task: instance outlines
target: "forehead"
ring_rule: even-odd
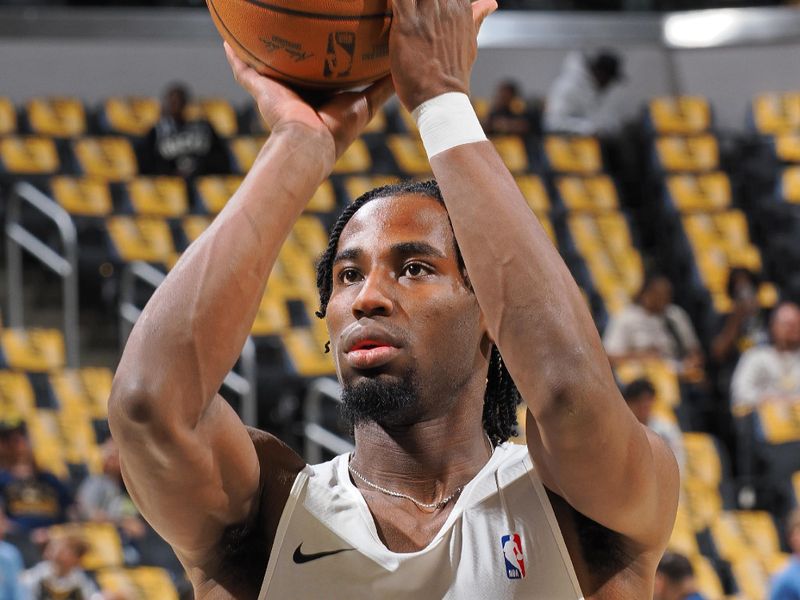
[[[786,323],[792,323],[800,319],[800,308],[790,304],[786,304],[779,307],[775,315],[774,320],[775,322]]]
[[[428,196],[419,194],[401,194],[377,199],[368,202],[357,211],[342,231],[338,246],[339,250],[350,247],[364,247],[367,251],[371,247],[378,247],[400,241],[424,241],[448,254],[450,249],[454,247],[454,237],[447,213],[442,203]]]

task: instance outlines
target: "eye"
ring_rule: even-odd
[[[432,271],[429,267],[421,263],[416,262],[412,262],[407,264],[403,267],[402,274],[414,278],[423,276],[431,273]]]
[[[338,278],[340,282],[347,284],[355,283],[361,279],[361,274],[357,269],[351,268],[343,268],[339,273]]]

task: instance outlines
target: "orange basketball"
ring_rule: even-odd
[[[334,89],[354,87],[366,84],[389,72],[388,42],[391,13],[385,0],[206,0],[213,20],[219,32],[243,60],[265,75],[282,80],[299,87],[322,89]]]

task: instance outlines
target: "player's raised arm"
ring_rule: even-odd
[[[524,199],[513,178],[490,142],[486,141],[465,95],[476,53],[475,29],[469,0],[394,0],[390,52],[393,78],[399,99],[415,114],[474,289],[491,335],[529,408],[528,445],[546,484],[584,515],[640,544],[642,549],[662,550],[670,534],[677,502],[678,478],[674,459],[665,445],[637,422],[620,396],[593,320],[576,283]],[[471,5],[477,21],[494,7],[494,0],[479,0]]]
[[[255,514],[263,487],[269,495],[271,480],[286,473],[261,472],[274,465],[276,470],[303,467],[294,453],[274,440],[271,457],[258,456],[250,435],[230,406],[217,393],[225,375],[233,366],[250,331],[271,270],[284,240],[319,184],[328,176],[336,159],[367,124],[374,111],[392,92],[390,80],[383,80],[362,93],[339,94],[317,112],[286,87],[259,75],[226,50],[236,78],[252,95],[272,132],[242,185],[207,231],[188,249],[149,302],[129,338],[115,378],[109,408],[109,419],[114,437],[119,442],[124,478],[141,512],[187,563],[196,565],[207,559],[228,526],[245,523]]]

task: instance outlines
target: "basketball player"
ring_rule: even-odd
[[[432,599],[640,599],[652,597],[656,566],[670,535],[677,504],[678,479],[675,461],[664,443],[637,421],[621,398],[594,325],[577,286],[491,144],[485,140],[465,94],[476,53],[476,24],[497,6],[489,1],[447,0],[394,0],[390,41],[391,77],[360,94],[342,94],[316,112],[284,86],[258,75],[226,50],[237,80],[252,94],[272,133],[239,190],[207,231],[190,247],[151,300],[128,341],[116,377],[109,408],[110,425],[120,447],[124,477],[141,512],[174,547],[201,599],[375,598]],[[216,393],[246,339],[278,251],[310,197],[341,154],[391,92],[392,84],[403,105],[414,110],[444,201],[432,183],[379,190],[348,207],[319,266],[320,297],[347,412],[354,425],[356,452],[312,468],[272,435],[245,428],[227,403]],[[527,405],[527,447],[506,444],[519,394]]]

